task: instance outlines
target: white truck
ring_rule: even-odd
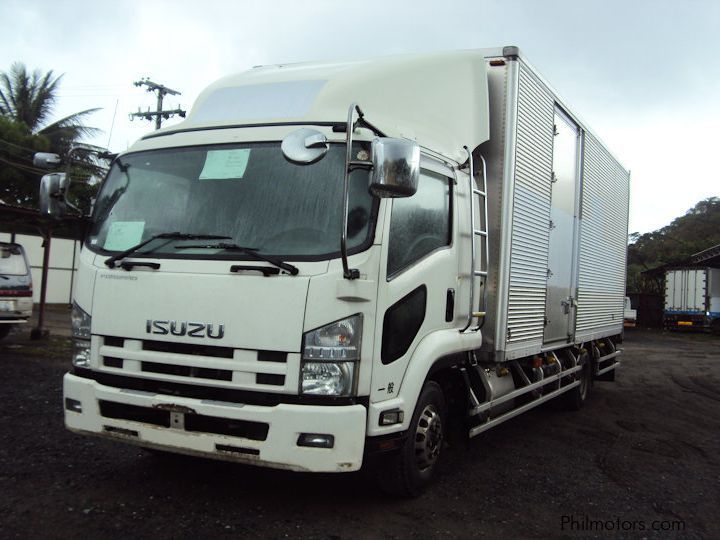
[[[665,297],[663,319],[664,327],[669,330],[710,330],[720,335],[720,269],[705,267],[684,267],[667,270],[665,276]]]
[[[624,299],[624,327],[628,328],[632,328],[636,326],[637,318],[637,310],[632,308],[632,304],[630,298],[626,296]]]
[[[449,423],[458,424],[472,436],[560,395],[575,409],[588,397],[594,378],[613,378],[622,340],[629,174],[526,61],[516,47],[428,55],[260,67],[218,81],[202,92],[185,122],[147,135],[115,160],[96,200],[80,261],[73,316],[75,351],[64,385],[65,423],[70,430],[161,450],[299,471],[344,472],[371,462],[386,490],[417,495],[434,475]],[[68,178],[52,173],[42,183],[44,212],[60,216]]]
[[[11,242],[0,242],[0,339],[5,338],[16,324],[26,324],[32,315],[33,303],[33,295],[31,271],[26,254],[22,245]]]

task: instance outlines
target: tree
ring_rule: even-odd
[[[720,197],[711,197],[700,201],[684,215],[675,219],[667,226],[652,232],[643,234],[633,233],[629,236],[632,243],[628,246],[628,263],[627,288],[628,292],[639,292],[658,293],[662,292],[662,283],[656,280],[646,278],[641,272],[665,265],[672,264],[682,265],[686,263],[692,255],[720,243]]]
[[[32,152],[39,150],[49,151],[65,157],[73,145],[77,144],[82,138],[97,133],[98,129],[86,126],[84,122],[88,116],[99,109],[88,109],[48,123],[52,116],[62,75],[55,76],[52,70],[43,74],[38,70],[29,73],[24,64],[15,62],[9,71],[0,73],[0,116],[4,121],[0,135],[0,197],[5,203],[26,206],[37,206],[37,185],[43,172],[32,167]],[[97,163],[89,154],[82,154],[73,171],[79,172],[81,178],[88,178],[98,173]]]
[[[50,143],[46,137],[30,133],[26,126],[4,117],[0,115],[0,203],[16,206],[36,206],[40,178],[45,171],[35,168],[32,164],[33,153],[40,151],[49,151]]]

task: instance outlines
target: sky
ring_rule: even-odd
[[[720,149],[720,6],[719,0],[368,0],[350,2],[338,0],[172,0],[53,0],[1,0],[0,5],[0,71],[8,70],[18,60],[29,68],[63,74],[54,119],[87,109],[102,108],[86,121],[103,132],[88,141],[118,153],[154,127],[149,121],[128,119],[129,113],[156,107],[154,95],[132,84],[145,76],[183,94],[166,98],[165,107],[190,109],[196,96],[215,79],[259,65],[317,60],[366,58],[376,56],[516,45],[572,109],[632,172],[629,232],[644,233],[663,227],[705,198],[720,195],[720,168],[714,165]]]

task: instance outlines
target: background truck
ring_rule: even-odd
[[[0,339],[6,337],[14,325],[27,323],[32,314],[33,304],[32,278],[29,264],[24,249],[21,244],[0,242]]]
[[[80,261],[73,316],[75,347],[72,370],[64,378],[65,420],[69,429],[155,449],[294,470],[341,473],[371,466],[386,490],[411,496],[420,492],[433,477],[449,426],[457,426],[470,437],[558,396],[571,408],[580,408],[597,378],[613,378],[622,340],[629,174],[513,46],[504,48],[346,62],[266,66],[220,80],[202,92],[185,122],[150,134],[115,159],[95,203]],[[68,177],[55,172],[43,178],[40,196],[45,213],[62,216]]]
[[[665,276],[665,298],[663,319],[664,327],[670,330],[711,330],[720,335],[720,269],[712,268],[685,267],[667,270]]]
[[[627,295],[624,299],[624,327],[631,328],[636,326],[637,318],[637,310],[632,308],[631,300]]]

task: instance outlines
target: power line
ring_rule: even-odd
[[[162,106],[163,102],[163,98],[167,95],[180,95],[180,92],[169,88],[163,85],[151,81],[147,78],[134,82],[134,85],[138,87],[142,86],[146,86],[148,92],[156,92],[157,100],[157,110],[143,112],[139,110],[137,113],[132,113],[129,115],[131,120],[136,117],[148,120],[155,119],[155,128],[160,130],[162,119],[168,119],[174,115],[178,115],[184,118],[187,112],[178,108],[171,110],[163,110]]]
[[[17,169],[25,172],[29,172],[37,174],[46,174],[47,172],[46,170],[40,169],[30,166],[19,163],[13,162],[3,158],[4,157],[0,157],[0,161]]]
[[[0,143],[2,143],[11,147],[13,147],[21,150],[25,150],[31,152],[38,152],[38,150],[14,144],[2,139],[0,139]]]

